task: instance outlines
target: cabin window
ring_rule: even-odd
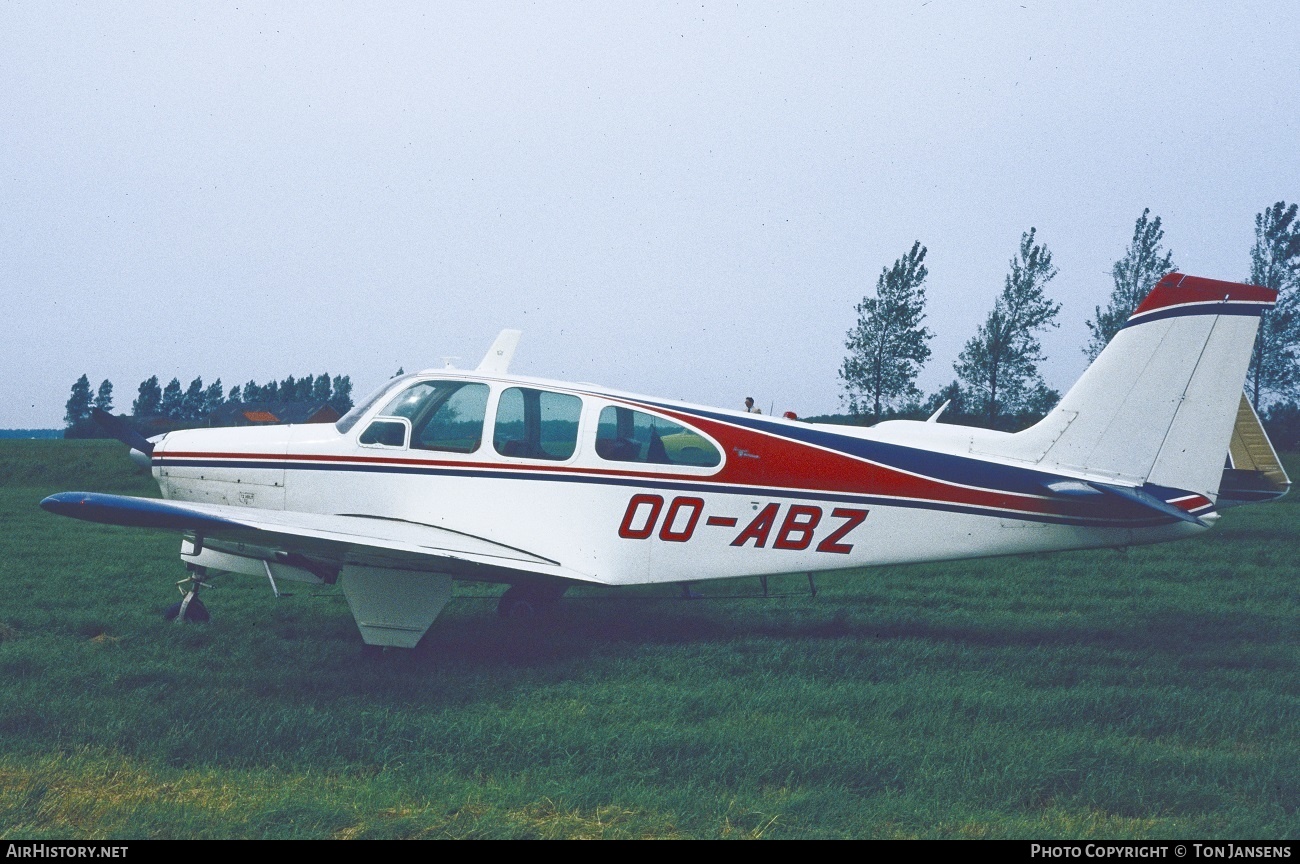
[[[714,445],[698,433],[681,425],[650,414],[618,406],[607,406],[600,412],[597,429],[596,452],[601,458],[613,461],[712,467],[720,465],[721,455]]]
[[[582,403],[579,397],[535,389],[514,387],[503,391],[498,402],[493,442],[496,451],[504,456],[552,460],[566,460],[575,453]]]
[[[482,437],[489,389],[486,384],[458,381],[422,381],[403,391],[387,405],[381,413],[384,417],[403,417],[411,422],[411,448],[446,452],[471,453],[479,449]]]

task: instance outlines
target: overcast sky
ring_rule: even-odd
[[[1145,206],[1164,219],[1167,242],[1183,272],[1238,281],[1247,277],[1254,214],[1278,199],[1300,200],[1300,3],[954,2],[800,5],[767,3],[67,4],[0,2],[0,282],[5,312],[0,354],[0,427],[59,427],[72,381],[111,379],[122,411],[148,375],[233,383],[323,372],[351,374],[359,397],[397,370],[438,366],[448,354],[472,368],[502,327],[524,329],[514,370],[734,408],[751,393],[762,407],[816,414],[840,409],[837,373],[855,306],[882,270],[918,239],[927,246],[933,356],[919,383],[929,391],[952,379],[952,360],[991,306],[1022,232],[1035,225],[1061,272],[1048,290],[1063,303],[1059,329],[1046,336],[1048,383],[1064,391],[1084,368],[1085,320],[1111,291],[1109,272]]]

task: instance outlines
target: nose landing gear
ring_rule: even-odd
[[[213,587],[205,581],[207,574],[206,567],[189,564],[189,576],[177,583],[178,589],[182,595],[182,600],[168,607],[163,616],[168,620],[180,622],[205,623],[210,620],[210,615],[205,606],[198,597],[198,592],[203,588]]]

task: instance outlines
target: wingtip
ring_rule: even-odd
[[[41,501],[39,506],[45,511],[61,515],[71,515],[70,511],[77,506],[84,503],[86,499],[86,494],[78,492],[62,492],[48,496]]]

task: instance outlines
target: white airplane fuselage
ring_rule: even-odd
[[[1055,494],[1045,484],[1070,477],[1029,466],[953,452],[975,434],[1004,435],[938,424],[886,424],[883,430],[818,424],[715,409],[538,379],[438,370],[396,382],[346,433],[329,424],[185,431],[170,433],[153,452],[154,474],[166,499],[325,514],[359,514],[451,529],[562,562],[593,582],[618,585],[831,570],[908,562],[1161,542],[1205,530],[1098,494],[1079,499]],[[421,382],[479,382],[489,389],[478,446],[465,453],[359,443],[363,433],[383,412],[382,404]],[[563,460],[504,455],[493,443],[493,422],[502,392],[520,387],[581,399],[573,453]],[[721,459],[716,466],[610,461],[598,452],[599,417],[608,408],[625,408],[687,428],[712,443]],[[1188,511],[1209,508],[1210,500],[1178,493]]]

